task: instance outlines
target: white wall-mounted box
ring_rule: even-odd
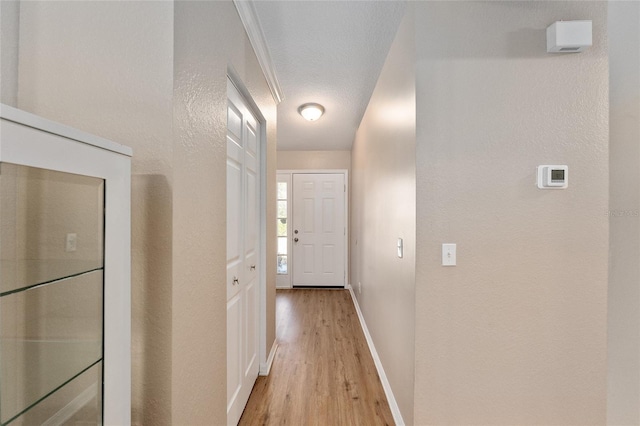
[[[575,21],[558,21],[554,23],[547,28],[547,53],[574,53],[581,52],[592,45],[592,20],[577,20]]]

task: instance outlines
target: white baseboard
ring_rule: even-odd
[[[278,347],[277,342],[278,341],[274,341],[268,357],[266,363],[260,365],[260,369],[259,374],[261,376],[268,376],[270,372],[275,356]]]
[[[382,384],[392,415],[397,426],[404,426],[405,424],[385,372],[368,329],[352,287],[351,285],[348,285],[348,289],[350,293],[364,334]]]
[[[42,424],[42,426],[57,426],[62,425],[78,412],[96,396],[97,392],[97,384],[93,384],[86,389]]]

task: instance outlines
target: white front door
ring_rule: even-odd
[[[293,174],[293,286],[338,286],[343,287],[345,283],[345,241],[346,237],[345,216],[345,198],[346,188],[343,174]]]
[[[259,188],[260,168],[260,122],[256,119],[231,81],[228,81],[227,150],[227,350],[227,423],[234,425],[238,423],[259,372],[258,347],[258,281],[260,236]]]

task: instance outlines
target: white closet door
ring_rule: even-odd
[[[227,362],[227,424],[237,424],[247,402],[259,371],[258,350],[258,288],[260,211],[260,179],[260,130],[258,122],[233,84],[228,80],[227,167]]]
[[[293,181],[293,286],[345,286],[345,186],[343,174],[293,174]]]

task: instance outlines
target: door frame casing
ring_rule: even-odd
[[[349,237],[350,233],[349,220],[349,187],[349,169],[285,169],[276,171],[276,175],[290,175],[287,191],[287,217],[293,220],[293,174],[342,174],[344,177],[345,190],[344,195],[344,222],[345,226],[344,245],[344,261],[345,271],[344,288],[348,288],[350,279],[349,256]],[[280,286],[276,288],[282,289],[293,288],[293,264],[292,260],[293,254],[291,242],[289,238],[288,245],[288,251],[290,258],[288,258],[288,273],[290,278],[288,287]]]
[[[267,205],[267,121],[240,77],[233,67],[229,66],[227,69],[227,77],[239,92],[251,112],[260,124],[260,150],[259,154],[260,180],[259,213],[260,211],[259,248],[259,268],[257,276],[258,280],[258,327],[259,375],[263,375],[263,371],[268,371],[268,359],[269,355],[266,341],[267,331],[266,299],[267,287],[266,289],[267,277],[266,273],[267,257],[267,221],[266,217]]]

